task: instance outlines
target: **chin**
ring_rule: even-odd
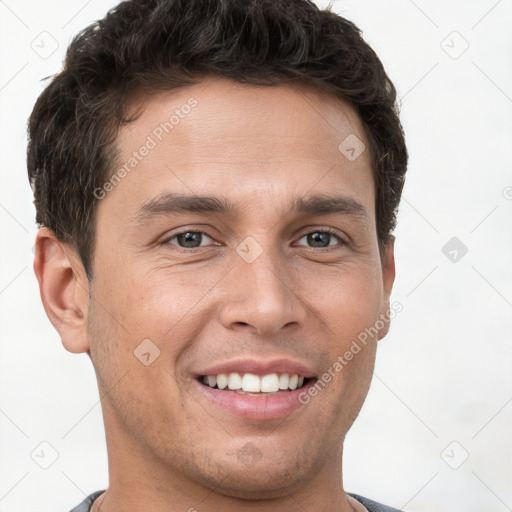
[[[256,446],[247,442],[235,457],[218,456],[215,470],[211,459],[202,467],[194,466],[194,479],[213,490],[226,496],[248,500],[276,499],[286,496],[301,488],[305,480],[311,479],[311,475],[319,472],[321,464],[315,464],[314,456],[307,456],[302,446],[290,458],[290,451],[270,451],[272,457],[256,452]]]
[[[231,473],[226,479],[216,482],[212,482],[216,491],[232,498],[237,498],[245,500],[270,500],[280,498],[289,495],[301,487],[303,476],[294,472],[278,473],[261,469],[246,470],[242,471],[237,467],[235,472]]]

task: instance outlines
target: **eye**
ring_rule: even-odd
[[[165,240],[164,243],[174,245],[184,249],[193,249],[208,246],[213,240],[206,232],[198,230],[193,231],[185,231],[174,235]],[[306,245],[299,242],[305,239],[307,244],[313,248],[326,248],[338,245],[342,246],[346,243],[336,232],[326,229],[309,232],[300,238],[297,245]]]
[[[337,234],[333,231],[323,229],[325,230],[320,230],[311,232],[305,235],[298,240],[306,239],[306,243],[311,244],[310,247],[318,248],[322,248],[331,247],[337,244],[330,244],[336,239],[339,243],[339,245],[345,245],[345,241]],[[302,243],[297,245],[303,245]]]
[[[190,249],[202,247],[203,246],[201,243],[206,237],[211,243],[212,238],[203,231],[187,231],[180,233],[176,234],[164,241],[164,243],[168,243],[174,245],[176,245],[181,248],[190,248]]]

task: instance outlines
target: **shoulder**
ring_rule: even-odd
[[[395,508],[389,507],[358,495],[351,493],[348,494],[360,503],[365,506],[368,512],[402,512]]]
[[[69,512],[89,512],[91,507],[91,506],[95,500],[97,498],[105,491],[103,490],[92,493],[88,496],[78,505]]]

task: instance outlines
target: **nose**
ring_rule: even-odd
[[[225,328],[232,330],[249,329],[256,335],[267,336],[278,334],[282,329],[296,327],[305,324],[307,316],[307,309],[301,296],[301,287],[298,273],[291,263],[284,261],[276,251],[264,250],[257,259],[249,263],[234,254],[235,262],[232,271],[228,273],[225,284],[223,305],[220,313],[221,321]]]

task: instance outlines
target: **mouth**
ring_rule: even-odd
[[[293,391],[302,389],[315,379],[298,374],[280,373],[271,373],[263,375],[259,375],[251,373],[230,372],[232,373],[220,373],[216,375],[200,375],[197,379],[199,383],[208,388],[250,396],[270,396],[288,393]]]
[[[316,377],[299,373],[281,373],[277,372],[260,374],[249,372],[232,372],[200,374],[192,381],[196,383],[197,397],[205,403],[206,410],[217,409],[224,419],[227,412],[228,413],[244,420],[258,420],[259,422],[280,419],[285,417],[298,409],[302,411],[311,410],[309,406],[304,406],[301,396],[317,381]]]

